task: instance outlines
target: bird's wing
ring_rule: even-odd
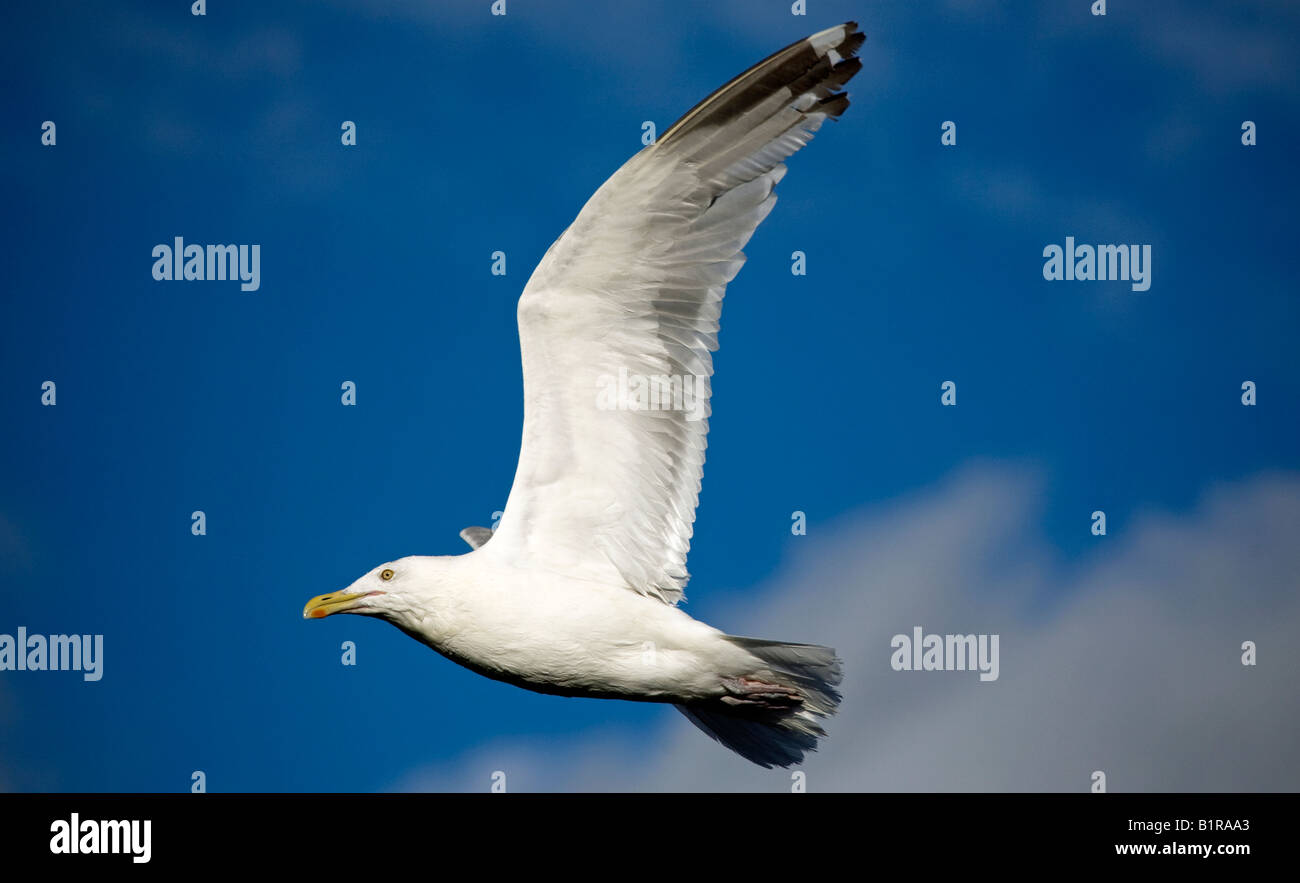
[[[773,188],[786,172],[782,161],[803,146],[826,119],[838,117],[850,103],[840,88],[862,67],[854,54],[865,38],[851,21],[794,43],[738,76],[703,101],[605,181],[543,258],[525,287],[518,305],[525,397],[523,436],[516,477],[497,531],[483,552],[522,565],[604,582],[615,582],[672,604],[681,599],[688,577],[685,566],[705,458],[709,387],[724,289],[743,264],[742,248],[775,203]]]
[[[491,539],[493,535],[493,531],[489,528],[474,526],[463,528],[458,535],[473,549],[478,549]]]

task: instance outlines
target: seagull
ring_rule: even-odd
[[[707,735],[757,765],[790,767],[815,748],[840,700],[841,663],[831,647],[732,636],[691,617],[679,607],[689,577],[685,566],[705,462],[709,388],[724,290],[746,260],[741,250],[775,204],[774,188],[787,172],[783,161],[805,145],[827,119],[837,119],[850,104],[842,88],[862,67],[855,54],[866,38],[850,21],[793,43],[750,68],[708,96],[606,180],[543,257],[522,291],[517,310],[525,399],[521,448],[512,488],[496,529],[470,527],[460,533],[472,549],[463,555],[405,557],[379,565],[342,591],[313,597],[304,607],[304,619],[344,613],[378,617],[471,671],[544,694],[671,703]]]

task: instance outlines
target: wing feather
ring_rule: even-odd
[[[705,456],[713,361],[724,289],[744,263],[743,247],[776,202],[774,188],[786,172],[782,161],[806,144],[826,119],[838,117],[848,107],[848,96],[838,91],[862,66],[853,56],[865,38],[851,21],[794,43],[738,76],[695,107],[605,181],[543,258],[522,293],[518,310],[525,393],[525,416],[519,464],[504,514],[485,553],[575,577],[622,585],[672,604],[680,600],[689,578],[686,565]]]

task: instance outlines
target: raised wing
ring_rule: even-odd
[[[598,189],[532,274],[518,305],[526,410],[520,457],[511,494],[487,554],[574,577],[624,584],[640,593],[676,604],[689,578],[685,567],[705,456],[710,379],[724,289],[745,261],[741,250],[775,202],[774,187],[786,172],[782,161],[803,146],[827,118],[838,117],[850,103],[840,89],[862,66],[853,55],[865,39],[851,22],[821,32],[781,50],[717,90],[623,166]]]

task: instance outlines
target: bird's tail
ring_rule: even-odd
[[[728,694],[718,699],[677,705],[685,716],[712,738],[751,761],[765,767],[787,767],[802,760],[806,751],[815,751],[818,738],[826,735],[819,722],[835,713],[842,696],[835,687],[841,682],[841,666],[833,648],[729,636],[727,640],[751,653],[759,662],[751,676],[726,682]]]

